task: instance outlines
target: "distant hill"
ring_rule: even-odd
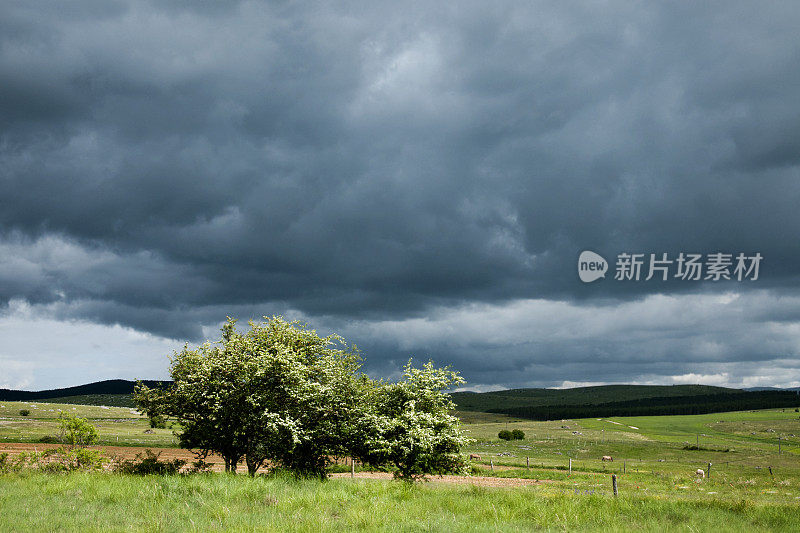
[[[800,387],[787,388],[769,387],[750,387],[742,390],[749,391],[782,391],[780,390],[789,391],[800,391]]]
[[[692,414],[738,410],[800,406],[800,398],[796,389],[786,390],[763,387],[746,390],[700,385],[651,386],[647,385],[607,385],[566,389],[531,388],[496,391],[483,393],[459,392],[451,394],[458,410],[491,413],[500,413],[518,417],[539,420],[570,418],[674,414]],[[36,401],[41,402],[134,407],[132,395],[136,382],[127,380],[107,380],[73,387],[30,392],[26,391],[0,389],[0,401]],[[169,386],[170,381],[143,380],[148,387]]]
[[[459,392],[450,395],[460,410],[488,412],[498,409],[522,408],[540,406],[573,405],[593,405],[611,402],[632,401],[653,398],[660,398],[707,395],[724,393],[735,394],[744,392],[738,389],[699,385],[675,385],[669,386],[647,385],[624,385],[620,384],[562,389],[529,388],[521,389],[513,389],[483,393]]]
[[[131,396],[134,390],[135,381],[116,379],[118,380],[107,380],[78,386],[30,392],[16,390],[0,389],[0,401],[39,401],[43,402],[130,407],[134,406]],[[144,384],[151,388],[170,384],[169,381],[142,380]]]
[[[800,406],[800,397],[796,391],[778,390],[745,391],[736,389],[698,385],[653,386],[622,385],[610,385],[567,389],[516,389],[483,393],[458,392],[451,395],[459,410],[503,414],[536,420],[620,416],[645,416],[689,414]]]

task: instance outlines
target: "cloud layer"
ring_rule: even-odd
[[[634,5],[615,2],[586,6],[521,3],[448,6],[371,2],[332,7],[254,2],[198,3],[84,0],[61,5],[25,1],[4,6],[0,28],[0,295],[8,320],[17,320],[21,301],[41,320],[127,328],[163,339],[201,341],[227,313],[249,318],[278,312],[303,318],[320,329],[335,328],[366,347],[371,371],[390,374],[409,353],[424,353],[462,368],[475,386],[595,381],[670,380],[677,376],[726,376],[727,384],[788,364],[780,379],[800,380],[792,362],[797,356],[800,170],[799,9],[779,4]],[[612,257],[621,252],[759,252],[765,257],[760,280],[749,284],[579,282],[573,265],[584,248]],[[614,327],[591,319],[597,309],[614,318]],[[1,355],[16,364],[29,357],[18,351]],[[475,325],[496,316],[505,318],[491,329]],[[553,334],[571,329],[587,332],[585,337]],[[135,354],[109,353],[121,365]],[[641,313],[659,318],[643,324]]]

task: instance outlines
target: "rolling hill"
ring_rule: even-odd
[[[117,379],[115,380],[108,380],[70,387],[38,391],[25,391],[5,389],[0,389],[0,401],[32,401],[77,404],[128,407],[134,406],[131,396],[134,390],[135,381]],[[142,382],[149,387],[157,387],[161,385],[168,385],[168,381],[143,380]]]
[[[746,390],[700,385],[677,385],[669,386],[620,384],[562,389],[524,388],[481,393],[469,392],[458,392],[450,394],[459,411],[495,413],[536,420],[620,416],[690,414],[781,407],[794,407],[800,404],[798,392],[779,389]],[[32,392],[6,389],[0,389],[0,401],[29,401],[128,407],[135,407],[132,396],[136,381],[116,379],[97,382],[78,386]],[[142,382],[150,387],[170,385],[169,381],[146,380]]]
[[[651,398],[664,398],[707,395],[712,394],[735,394],[744,392],[738,389],[699,385],[675,385],[669,386],[647,385],[620,385],[595,386],[566,389],[551,389],[535,388],[513,389],[483,393],[465,392],[458,392],[450,395],[460,410],[488,412],[495,409],[523,408],[541,406],[572,405],[592,405],[612,402],[641,400]]]
[[[458,392],[451,395],[459,410],[503,414],[535,420],[550,420],[593,417],[695,414],[730,411],[800,406],[800,397],[796,391],[780,390],[747,391],[736,389],[698,385],[652,386],[630,385],[608,385],[567,389],[516,389],[483,393]]]

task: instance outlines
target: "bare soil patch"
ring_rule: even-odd
[[[87,448],[99,450],[108,457],[130,460],[135,458],[138,453],[144,455],[146,449],[150,449],[153,453],[160,454],[160,461],[171,461],[177,459],[185,460],[189,464],[196,460],[196,456],[189,450],[178,448],[136,447],[112,446],[90,446]],[[61,445],[56,444],[34,443],[0,443],[0,453],[6,452],[10,455],[17,455],[22,452],[42,451],[48,449],[57,448]],[[206,461],[213,465],[211,470],[219,472],[224,471],[224,462],[222,458],[216,455],[207,457]]]
[[[539,480],[520,478],[504,478],[480,476],[465,476],[446,475],[442,476],[430,476],[429,480],[434,483],[455,484],[467,484],[486,487],[517,487],[538,485],[550,482],[550,480]],[[0,443],[0,453],[8,453],[13,456],[23,452],[43,451],[47,449],[58,448],[59,444],[29,443]],[[134,459],[137,454],[143,454],[146,448],[140,447],[106,446],[92,446],[88,448],[101,450],[105,456],[123,459]],[[185,460],[189,464],[197,459],[190,450],[176,448],[149,448],[153,453],[160,454],[160,460],[171,461],[177,459]],[[393,480],[392,474],[381,472],[359,472],[354,475],[359,479]],[[212,464],[211,470],[217,472],[224,472],[224,460],[218,456],[210,456],[205,460]],[[350,478],[351,473],[334,473],[329,476],[334,479],[343,479]],[[246,472],[246,468],[240,468],[240,472]]]

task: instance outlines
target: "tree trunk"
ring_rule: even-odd
[[[225,472],[236,473],[238,461],[238,458],[234,457],[224,457],[225,465]]]
[[[246,457],[246,462],[248,470],[248,474],[252,477],[254,477],[259,467],[263,464],[263,460],[259,461],[253,460],[252,461]]]
[[[248,475],[251,477],[255,477],[258,467],[258,466],[253,465],[250,463],[247,464],[248,470]]]

